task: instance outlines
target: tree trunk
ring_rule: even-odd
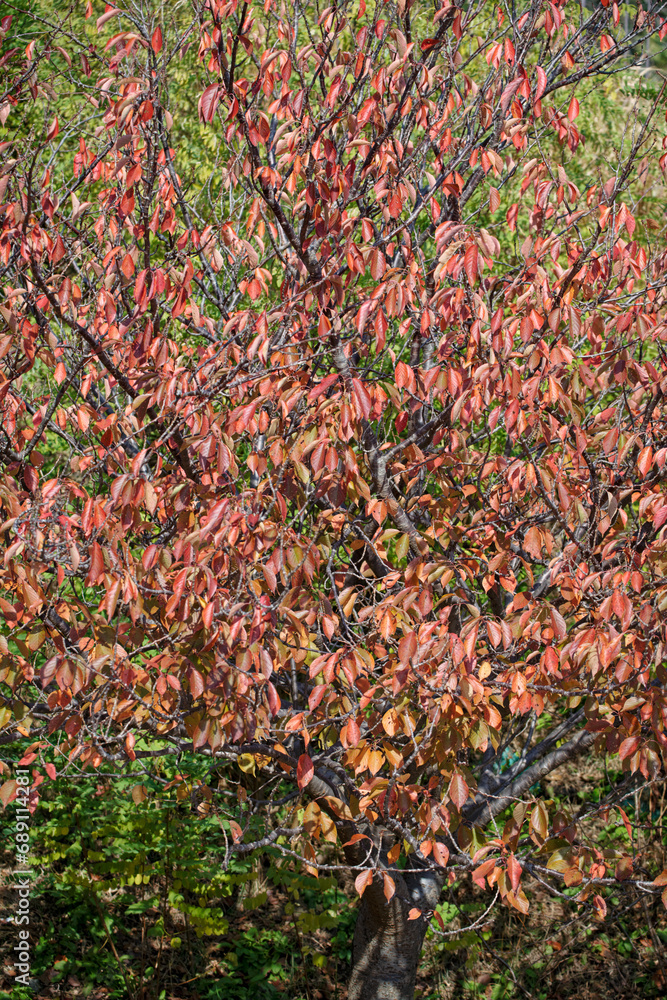
[[[356,925],[353,946],[352,973],[348,990],[348,1000],[413,1000],[417,970],[423,943],[429,921],[423,916],[413,920],[408,919],[409,912],[414,906],[429,914],[434,909],[440,895],[443,879],[432,872],[414,873],[404,877],[399,871],[391,870],[391,876],[396,885],[396,892],[388,904],[385,898],[382,879],[378,877],[364,892]]]

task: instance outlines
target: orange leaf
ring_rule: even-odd
[[[514,890],[510,890],[505,897],[505,901],[514,908],[523,914],[527,914],[529,910],[529,903],[523,891],[515,892]]]
[[[651,467],[653,460],[653,448],[649,445],[641,450],[637,459],[637,466],[642,476],[646,476]]]
[[[447,847],[439,841],[434,841],[432,848],[433,857],[437,864],[442,867],[446,867],[449,859],[449,851]]]
[[[358,874],[355,880],[355,888],[361,898],[368,885],[372,883],[373,877],[373,872],[370,870],[366,870]]]
[[[6,781],[0,787],[0,800],[2,803],[4,809],[7,805],[14,794],[17,787],[17,782],[13,779]]]
[[[388,903],[392,897],[395,893],[396,889],[394,880],[385,872],[382,873],[384,883],[383,892]]]
[[[467,801],[469,790],[466,781],[460,773],[456,773],[452,778],[449,787],[449,797],[456,807],[460,810]]]
[[[121,264],[121,270],[123,274],[126,278],[130,278],[134,272],[135,268],[134,262],[130,253],[126,253]]]
[[[484,888],[484,878],[492,871],[496,863],[496,858],[491,858],[484,862],[472,872],[472,880],[482,888]]]
[[[398,716],[395,708],[392,707],[386,711],[382,718],[382,725],[386,733],[391,737],[395,736],[400,727]]]

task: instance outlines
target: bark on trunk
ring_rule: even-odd
[[[364,892],[356,925],[353,946],[352,973],[348,990],[348,1000],[413,1000],[417,970],[428,921],[425,917],[408,920],[409,911],[415,906],[428,914],[435,908],[442,888],[442,877],[431,872],[426,872],[403,877],[399,871],[391,870],[391,876],[396,885],[396,892],[389,903],[385,899],[382,880],[378,877]]]

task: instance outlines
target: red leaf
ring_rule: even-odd
[[[371,258],[371,264],[370,268],[373,279],[377,281],[381,280],[386,270],[386,259],[384,253],[379,248],[375,248],[372,253]]]
[[[667,520],[667,505],[664,505],[656,511],[653,520],[653,524],[655,528],[660,528]]]
[[[87,578],[87,582],[91,584],[97,583],[98,579],[104,574],[105,566],[103,552],[100,546],[97,542],[93,542],[91,549],[91,560],[89,572]]]
[[[535,92],[535,99],[538,100],[543,94],[547,85],[547,77],[545,72],[542,68],[538,66],[536,71],[537,77],[537,86]]]
[[[399,662],[406,667],[417,651],[417,637],[412,630],[400,640],[398,647]]]
[[[55,780],[56,778],[56,771],[55,766],[51,763],[47,763],[45,766],[46,773],[50,779]]]
[[[55,116],[52,121],[49,127],[47,134],[47,141],[51,141],[52,139],[56,138],[59,132],[59,123],[58,118],[59,117]]]
[[[555,637],[559,640],[565,638],[567,631],[567,626],[564,618],[558,611],[552,608],[550,615],[552,627]]]
[[[574,96],[571,100],[568,110],[568,119],[572,122],[575,120],[579,113],[579,102]]]
[[[516,229],[517,219],[518,217],[519,207],[518,203],[514,203],[508,210],[506,214],[506,217],[509,228],[513,233]]]
[[[318,326],[318,336],[320,339],[324,339],[330,331],[331,327],[331,323],[326,313],[322,312],[319,319]]]
[[[204,690],[204,679],[201,673],[193,667],[191,667],[188,672],[189,685],[192,697],[196,699],[196,698],[200,697]]]
[[[350,719],[346,726],[346,739],[348,746],[354,747],[358,745],[361,737],[359,726],[355,719]]]
[[[274,685],[269,681],[267,681],[266,690],[267,688],[267,697],[269,705],[269,709],[272,716],[276,716],[280,709],[281,705],[281,701]]]
[[[39,482],[39,478],[37,470],[31,465],[27,465],[23,474],[23,480],[26,488],[30,493],[34,492],[37,487]]]
[[[204,90],[199,101],[199,116],[201,121],[210,123],[213,119],[220,97],[220,87],[216,84],[212,84]]]
[[[512,99],[522,82],[521,77],[509,83],[504,89],[501,96],[501,106],[503,111],[506,112]]]
[[[319,684],[314,687],[309,696],[308,702],[309,708],[312,711],[317,708],[329,687],[327,684]]]
[[[640,737],[635,736],[633,737],[629,737],[622,741],[618,751],[620,759],[623,760],[633,755],[640,745]]]
[[[389,213],[392,218],[396,218],[400,215],[403,205],[400,194],[396,191],[393,194],[389,202],[388,207]]]
[[[474,286],[478,272],[478,260],[479,252],[477,247],[475,244],[471,244],[467,249],[465,253],[464,264],[467,277],[470,284]]]
[[[66,250],[62,236],[58,234],[55,245],[50,255],[52,263],[57,263],[65,256]]]
[[[632,842],[633,837],[633,833],[631,825],[628,817],[625,811],[619,806],[618,807],[620,813],[629,838]]]
[[[325,392],[338,380],[338,374],[333,374],[327,376],[311,390],[308,396],[308,401],[312,402]]]
[[[486,625],[487,629],[487,633],[491,642],[494,647],[498,647],[502,639],[502,631],[499,625],[492,621],[487,621]]]
[[[162,34],[160,26],[157,26],[152,36],[151,42],[151,46],[153,50],[156,54],[160,52],[162,48],[163,43]]]
[[[522,871],[522,867],[513,854],[510,854],[507,859],[507,870],[513,890],[516,892],[520,882]]]
[[[299,758],[297,765],[297,782],[300,789],[302,789],[306,787],[314,776],[314,767],[311,758],[306,754],[302,754]]]
[[[395,383],[398,388],[402,388],[411,384],[414,377],[410,368],[403,362],[399,362],[395,370]]]
[[[372,400],[367,388],[360,379],[354,378],[352,380],[353,392],[359,415],[367,420],[369,418],[372,407]]]

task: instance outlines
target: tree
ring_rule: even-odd
[[[660,781],[667,744],[664,651],[667,418],[664,88],[633,70],[667,34],[664,6],[559,3],[337,2],[325,9],[293,0],[153,6],[129,2],[63,15],[43,4],[32,19],[4,17],[2,225],[2,599],[2,739],[32,736],[26,767],[50,744],[87,767],[141,760],[148,769],[187,746],[254,777],[239,794],[216,799],[234,853],[272,845],[315,872],[327,865],[351,868],[360,899],[349,1000],[411,999],[422,941],[444,886],[464,874],[525,915],[531,879],[555,892],[577,885],[583,910],[603,918],[610,889],[659,894],[667,876],[647,872],[631,851],[605,856],[586,832],[605,809],[630,828],[622,797],[644,783]],[[580,755],[619,755],[626,776],[608,799],[570,815],[556,808],[540,781]],[[598,134],[602,101],[614,102],[615,132]],[[634,100],[616,92],[621,72],[638,81]],[[15,794],[11,778],[1,788],[3,804]]]

